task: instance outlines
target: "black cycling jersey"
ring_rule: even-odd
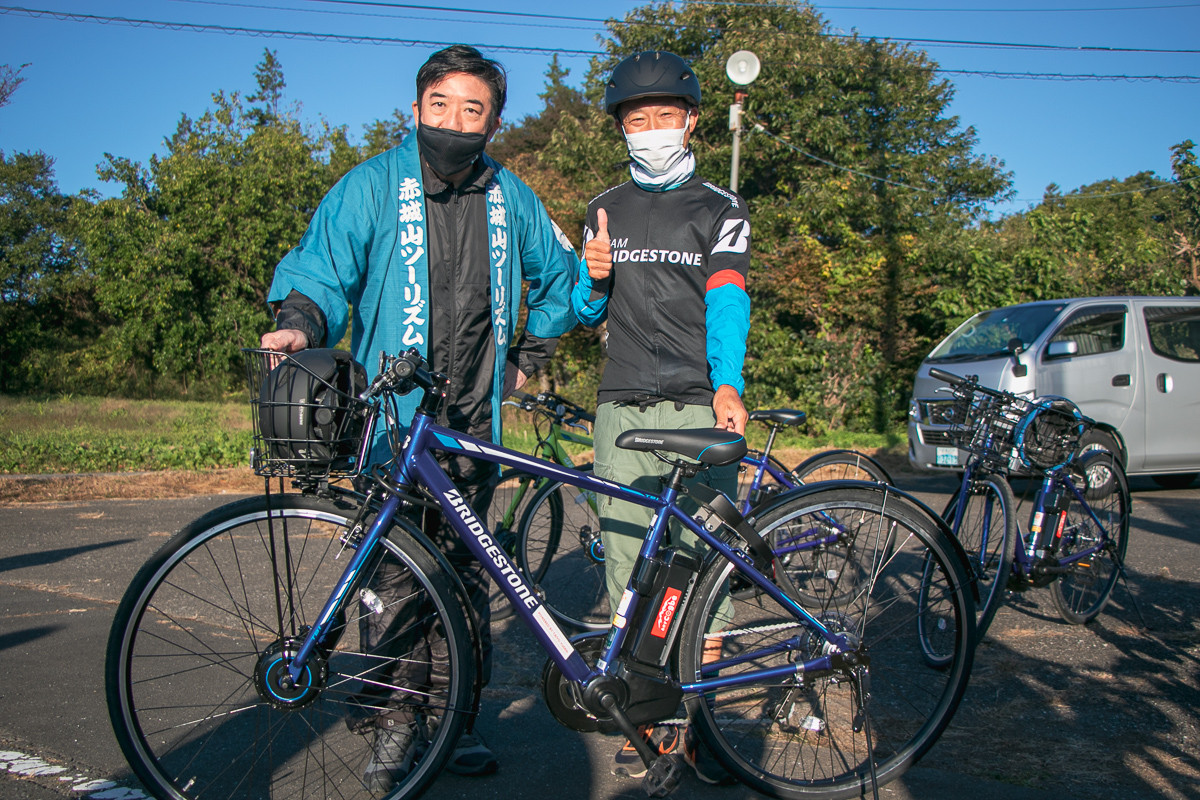
[[[722,336],[743,338],[734,351],[744,348],[744,320],[737,323],[707,318],[706,295],[733,286],[744,292],[749,263],[749,217],[744,200],[732,193],[694,176],[678,187],[662,193],[644,190],[631,180],[607,191],[589,203],[584,240],[592,238],[597,227],[597,209],[606,209],[613,260],[613,274],[593,286],[589,306],[603,308],[607,296],[607,360],[598,395],[599,402],[630,402],[648,394],[684,403],[711,404],[716,384],[729,382],[740,388],[741,358],[732,369],[735,376],[727,379],[710,362],[710,341],[719,349]],[[585,313],[579,316],[585,323],[594,324]]]

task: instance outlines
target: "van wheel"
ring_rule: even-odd
[[[1102,430],[1092,428],[1084,432],[1081,441],[1080,458],[1091,451],[1104,450],[1113,454],[1114,458],[1123,463],[1120,449],[1116,440],[1112,435]],[[1097,459],[1090,464],[1087,471],[1089,497],[1104,497],[1115,487],[1115,480],[1110,470],[1105,467],[1102,459]]]
[[[1155,475],[1151,477],[1155,484],[1166,489],[1184,489],[1189,487],[1196,478],[1198,473],[1193,472],[1186,473],[1163,475]]]

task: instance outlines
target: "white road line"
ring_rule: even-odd
[[[152,800],[152,798],[140,789],[123,786],[111,780],[96,779],[86,775],[71,772],[67,767],[50,763],[39,757],[16,751],[0,751],[0,771],[32,779],[41,779],[39,783],[46,784],[51,778],[64,783],[70,783],[69,790],[89,800]]]

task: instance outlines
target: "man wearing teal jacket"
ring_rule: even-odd
[[[324,198],[300,243],[279,264],[267,299],[278,308],[275,331],[262,336],[263,347],[284,351],[336,346],[351,324],[353,355],[374,377],[381,353],[394,354],[416,347],[450,382],[440,423],[481,438],[501,442],[500,401],[550,358],[558,338],[575,324],[569,297],[578,258],[531,189],[482,151],[499,127],[507,84],[502,68],[469,46],[454,46],[434,54],[417,73],[416,131],[399,146],[352,169]],[[366,713],[348,721],[352,729],[375,737],[363,781],[375,793],[389,792],[411,769],[422,736],[435,724],[412,699],[439,680],[436,636],[414,643],[410,618],[399,599],[411,596],[408,575],[378,570],[369,586],[385,603],[383,613],[364,615],[359,630],[366,651],[403,656],[425,649],[427,658],[402,657],[392,671],[368,674],[358,704]],[[425,529],[461,577],[477,617],[483,650],[482,681],[490,675],[489,577],[458,537],[444,525],[426,524]],[[486,514],[493,490],[494,464],[448,457],[442,462],[476,513]],[[498,769],[496,759],[472,729],[460,741],[447,768],[460,774],[483,775]],[[527,286],[525,330],[510,349],[525,281]],[[375,463],[392,457],[383,431],[378,432],[370,455]],[[401,397],[400,422],[410,420],[419,397]]]

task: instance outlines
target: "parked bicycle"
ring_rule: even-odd
[[[596,496],[590,491],[559,482],[547,482],[532,498],[520,521],[516,549],[519,566],[543,592],[547,606],[561,621],[578,630],[607,630],[612,618],[605,580],[604,552]],[[769,429],[764,450],[749,452],[741,459],[742,474],[751,476],[740,482],[738,509],[746,516],[786,491],[819,481],[856,479],[891,484],[890,476],[880,464],[865,454],[847,450],[833,450],[816,454],[790,470],[771,454],[778,432],[784,428],[802,425],[807,417],[804,411],[780,409],[751,411],[750,420],[763,422]],[[839,580],[844,564],[854,562],[837,536],[826,533],[819,536],[788,536],[772,543],[799,590],[812,599],[835,584],[846,588],[850,582]],[[595,420],[591,415],[553,395],[553,408],[565,408],[577,419]],[[575,436],[572,441],[583,443],[584,437]]]
[[[1080,445],[1094,421],[1082,415],[1075,403],[1060,397],[1027,398],[981,386],[975,376],[963,377],[932,367],[930,375],[950,385],[953,398],[951,435],[956,446],[968,453],[960,483],[942,515],[969,555],[979,595],[976,632],[982,639],[1008,591],[1024,591],[1033,587],[1049,587],[1055,607],[1065,620],[1078,625],[1094,619],[1105,606],[1123,569],[1130,522],[1131,497],[1121,461],[1105,449],[1080,452]],[[1016,473],[1040,483],[1032,504],[1027,532],[1022,532],[1009,475]],[[923,616],[923,637],[937,622],[936,615]],[[934,663],[944,660],[931,646],[929,656]]]
[[[594,415],[567,399],[553,392],[541,392],[536,395],[519,392],[513,394],[514,400],[507,400],[502,404],[529,412],[532,417],[535,441],[530,453],[566,467],[590,471],[591,464],[576,464],[568,449],[569,444],[592,447],[590,430],[595,420]],[[544,576],[536,565],[532,570],[526,554],[530,545],[520,545],[525,510],[537,494],[537,490],[551,482],[519,468],[504,469],[499,475],[493,501],[489,513],[489,526],[494,532],[498,543],[536,585]],[[490,601],[492,620],[499,621],[511,615],[512,608],[499,588],[493,585]],[[555,508],[556,518],[561,519],[563,515],[560,509]],[[589,511],[595,516],[594,496]]]
[[[924,506],[889,485],[823,482],[783,496],[759,513],[756,531],[727,502],[715,501],[694,519],[677,506],[682,479],[691,471],[738,460],[746,450],[742,437],[715,429],[627,432],[620,445],[659,451],[675,465],[662,494],[650,495],[436,425],[447,379],[428,372],[416,351],[386,361],[367,390],[310,372],[294,357],[253,350],[249,381],[257,419],[255,469],[262,475],[289,475],[301,492],[251,498],[214,510],[174,535],[137,574],[116,611],[106,662],[107,695],[114,732],[136,776],[159,798],[258,797],[303,800],[375,797],[362,777],[382,736],[407,735],[407,763],[386,798],[415,798],[435,779],[479,707],[476,668],[480,654],[460,581],[407,513],[431,500],[497,583],[549,658],[542,679],[547,710],[561,723],[579,731],[619,730],[636,743],[648,766],[644,787],[653,797],[668,793],[681,771],[677,755],[655,756],[634,727],[674,716],[682,703],[703,742],[737,779],[775,797],[857,797],[897,777],[933,745],[958,706],[969,677],[975,614],[959,547]],[[434,451],[464,454],[658,510],[611,630],[569,638],[435,460]],[[808,609],[770,577],[771,555],[759,542],[779,526],[826,526],[832,519],[851,536],[868,577],[851,596]],[[945,670],[926,666],[917,634],[918,598],[944,620],[936,635],[951,661]],[[685,526],[711,549],[701,562],[662,544],[669,519]],[[396,456],[390,465],[364,469],[373,430],[385,424]],[[387,647],[363,648],[360,627],[382,613],[396,618]],[[392,412],[393,398],[416,389],[424,393],[406,429]],[[371,576],[385,568],[408,589],[392,599],[370,591]],[[735,573],[760,589],[751,602],[728,596],[724,587]],[[365,498],[339,486],[346,477],[370,484]],[[375,713],[385,714],[392,727],[363,725]]]

